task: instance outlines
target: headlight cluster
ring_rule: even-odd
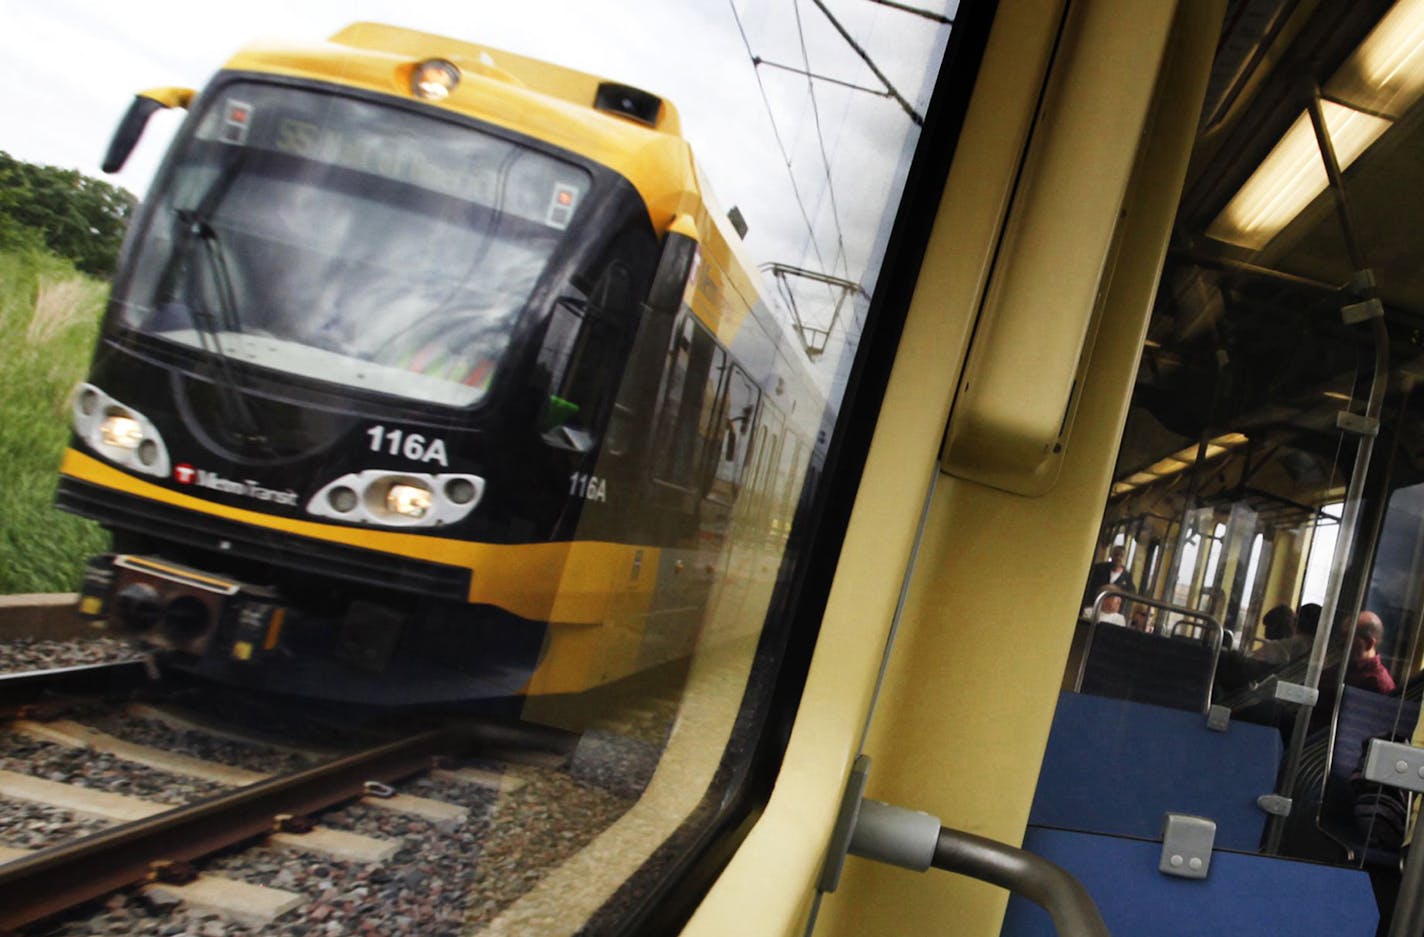
[[[166,478],[170,473],[171,466],[165,443],[155,427],[143,414],[117,401],[92,384],[80,384],[74,398],[73,423],[76,434],[93,450],[112,462],[141,473]]]
[[[327,484],[312,497],[307,506],[308,514],[350,522],[405,527],[434,527],[458,522],[468,515],[478,503],[484,491],[484,480],[476,475],[406,473],[383,470],[368,470],[345,475]]]

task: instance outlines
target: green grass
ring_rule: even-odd
[[[72,389],[86,374],[106,293],[106,285],[76,272],[70,263],[37,251],[0,252],[0,594],[75,590],[87,557],[108,548],[108,535],[96,525],[53,508],[59,457],[69,438],[68,398]]]

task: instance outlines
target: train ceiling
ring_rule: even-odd
[[[1149,332],[1113,489],[1117,498],[1144,489],[1141,472],[1166,454],[1227,433],[1245,434],[1250,443],[1219,454],[1197,472],[1199,496],[1232,492],[1298,504],[1313,483],[1321,496],[1347,480],[1354,443],[1343,444],[1335,421],[1342,408],[1362,412],[1374,355],[1367,328],[1344,326],[1339,310],[1356,298],[1343,289],[1355,272],[1332,194],[1327,188],[1261,247],[1246,248],[1206,235],[1227,204],[1304,112],[1317,86],[1339,87],[1357,49],[1392,4],[1375,0],[1347,4],[1298,0],[1237,0],[1231,3]],[[1424,477],[1424,451],[1411,441],[1424,438],[1424,422],[1409,413],[1424,410],[1424,401],[1406,402],[1424,368],[1424,202],[1424,107],[1410,107],[1381,125],[1387,127],[1344,171],[1345,187],[1365,261],[1374,274],[1390,334],[1390,381],[1384,421],[1406,427],[1398,436],[1412,474]],[[1163,477],[1156,489],[1180,489],[1185,481]]]

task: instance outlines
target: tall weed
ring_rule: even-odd
[[[107,548],[108,537],[97,525],[58,511],[53,507],[59,457],[68,440],[68,397],[86,372],[107,290],[105,285],[78,273],[71,264],[40,251],[0,252],[0,349],[0,440],[0,570],[0,594],[73,590],[77,585],[86,557]]]

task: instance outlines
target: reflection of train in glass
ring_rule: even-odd
[[[726,571],[730,543],[759,552],[753,575],[774,577],[812,460],[823,404],[789,331],[772,319],[731,226],[712,205],[670,103],[637,89],[498,51],[392,27],[358,23],[316,47],[252,46],[235,57],[201,94],[170,88],[138,96],[109,153],[110,168],[121,165],[151,113],[164,106],[192,107],[128,244],[90,376],[74,399],[74,442],[64,458],[58,504],[112,528],[116,553],[90,564],[81,611],[108,619],[180,668],[285,691],[379,702],[580,691],[689,654],[712,580]]]

